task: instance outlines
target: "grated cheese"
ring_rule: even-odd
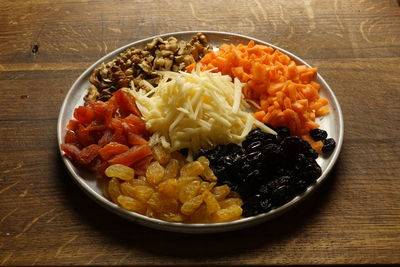
[[[269,133],[276,134],[273,130],[254,119],[251,113],[246,111],[251,107],[244,99],[242,92],[242,84],[236,77],[233,83],[230,77],[220,73],[202,72],[198,69],[192,73],[162,72],[163,79],[156,88],[147,86],[147,90],[131,91],[146,123],[146,128],[155,133],[149,143],[160,143],[174,151],[187,148],[191,156],[202,148],[209,148],[218,144],[236,143],[240,145],[254,125]]]

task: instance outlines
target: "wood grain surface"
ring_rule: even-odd
[[[212,266],[234,265],[239,266],[333,264],[400,264],[400,8],[397,0],[367,1],[330,0],[316,1],[251,0],[235,1],[220,0],[210,1],[148,1],[4,0],[0,2],[0,148],[0,265],[53,265]],[[279,46],[296,54],[318,69],[334,91],[342,107],[345,121],[345,137],[341,155],[333,172],[320,189],[301,205],[276,219],[258,226],[229,233],[198,235],[188,235],[157,231],[131,223],[107,211],[96,204],[82,192],[69,176],[59,156],[56,137],[56,124],[60,107],[69,88],[82,71],[103,55],[130,42],[159,34],[185,30],[212,30],[233,32],[252,36]]]

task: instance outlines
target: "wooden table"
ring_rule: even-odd
[[[9,1],[0,1],[0,86],[2,95],[0,102],[0,265],[144,265],[159,266],[220,265],[355,264],[400,264],[400,87],[400,13],[399,0],[378,1],[310,1],[264,1],[260,0],[240,1],[117,1],[89,1],[63,0]],[[72,83],[82,71],[103,55],[127,43],[158,34],[185,30],[213,30],[233,32],[252,36],[279,46],[298,55],[317,68],[333,89],[341,104],[345,121],[345,138],[340,157],[333,172],[320,189],[301,205],[275,220],[247,229],[229,233],[198,235],[187,235],[152,230],[127,221],[107,211],[90,200],[70,178],[60,158],[56,138],[56,124],[61,103]]]

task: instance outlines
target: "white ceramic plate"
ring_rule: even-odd
[[[285,212],[299,203],[317,189],[320,184],[324,181],[334,165],[338,157],[342,146],[344,129],[342,112],[339,104],[333,92],[323,78],[318,74],[315,81],[321,85],[320,94],[322,97],[326,97],[329,101],[330,114],[317,121],[320,124],[320,128],[326,130],[329,136],[335,139],[337,143],[336,147],[332,154],[327,159],[320,156],[317,160],[322,169],[322,174],[313,185],[309,186],[306,191],[281,207],[259,215],[225,223],[203,224],[196,224],[174,223],[151,218],[132,212],[125,210],[121,208],[104,197],[98,184],[96,179],[88,172],[80,168],[75,167],[60,149],[63,160],[71,176],[86,193],[94,200],[102,206],[115,213],[129,220],[153,228],[177,232],[194,233],[204,233],[230,231],[250,226],[264,222]],[[165,34],[148,38],[131,43],[116,50],[104,56],[83,72],[73,84],[68,93],[62,105],[58,119],[57,132],[58,142],[61,146],[66,130],[66,126],[69,120],[72,119],[73,110],[78,106],[83,104],[83,98],[90,84],[89,78],[93,70],[103,62],[107,62],[113,59],[126,49],[133,46],[143,48],[145,44],[157,37],[166,38],[173,36],[179,39],[188,41],[199,31],[188,31],[186,32],[178,32]],[[285,53],[298,63],[308,65],[305,61],[291,53],[273,45],[251,37],[231,33],[211,31],[201,31],[206,35],[208,40],[214,47],[218,47],[223,43],[248,43],[249,40],[253,40],[257,43],[268,45]]]

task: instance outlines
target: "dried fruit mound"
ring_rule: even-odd
[[[174,222],[199,223],[208,223],[225,222],[240,219],[242,212],[242,202],[238,195],[233,193],[227,185],[216,186],[216,178],[210,168],[208,160],[204,157],[200,157],[197,161],[189,162],[178,152],[170,153],[163,152],[162,147],[155,147],[155,155],[157,159],[148,166],[145,175],[135,177],[135,171],[131,168],[118,164],[112,165],[106,169],[105,174],[111,178],[104,189],[105,194],[115,203],[128,210],[142,214],[149,217]]]
[[[150,133],[146,130],[145,123],[141,118],[133,97],[124,90],[119,90],[106,102],[99,101],[93,102],[88,102],[83,106],[77,107],[74,111],[74,118],[68,123],[64,143],[60,147],[72,161],[94,172],[98,171],[100,176],[103,175],[105,169],[112,164],[121,164],[132,167],[139,173],[144,173],[148,165],[152,159],[152,152],[147,143]]]
[[[315,117],[325,115],[329,112],[327,105],[329,101],[325,98],[320,98],[319,93],[320,85],[312,81],[317,71],[315,68],[309,68],[304,65],[298,65],[285,54],[268,46],[255,44],[253,40],[246,45],[240,44],[236,46],[232,44],[224,44],[219,47],[219,51],[207,54],[200,60],[203,70],[211,70],[239,78],[241,82],[247,83],[242,90],[246,98],[255,101],[259,106],[258,111],[254,113],[255,118],[264,123],[267,123],[275,127],[280,126],[285,126],[289,128],[292,134],[299,136],[308,135],[309,130],[318,128],[319,124],[315,123]],[[186,68],[189,72],[195,68],[195,63]]]
[[[243,214],[245,217],[252,216],[277,208],[290,201],[296,196],[302,193],[320,176],[322,171],[316,160],[318,153],[305,141],[296,136],[289,136],[290,133],[288,129],[283,127],[274,129],[279,135],[274,135],[263,132],[257,129],[251,131],[242,145],[242,147],[232,144],[227,146],[221,145],[213,149],[203,151],[202,154],[209,159],[211,168],[218,177],[218,183],[230,185],[231,190],[239,193],[244,202],[243,209]]]

